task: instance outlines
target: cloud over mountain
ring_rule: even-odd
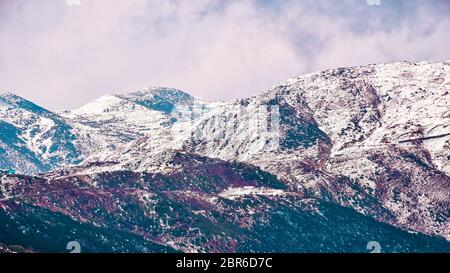
[[[104,93],[125,92],[153,85],[164,85],[188,90],[191,94],[208,99],[228,99],[251,95],[268,88],[287,77],[326,68],[402,60],[414,61],[425,60],[442,61],[450,58],[446,40],[450,35],[449,4],[445,1],[383,1],[381,6],[369,6],[365,0],[323,1],[222,1],[206,0],[182,1],[145,0],[111,1],[104,0],[82,1],[80,6],[71,6],[62,1],[41,0],[0,1],[0,71],[2,78],[0,90],[15,92],[50,109],[73,108],[81,105]]]

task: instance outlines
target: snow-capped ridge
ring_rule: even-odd
[[[64,158],[73,153],[56,149],[73,143],[80,152],[83,163],[93,163],[84,168],[80,163],[80,173],[120,171],[171,173],[178,168],[173,163],[173,151],[184,151],[204,157],[254,165],[275,176],[291,190],[322,198],[325,191],[327,200],[349,207],[384,222],[406,229],[429,234],[449,237],[450,225],[447,214],[450,197],[450,134],[450,61],[441,63],[425,62],[414,63],[406,62],[329,69],[291,78],[263,93],[231,102],[215,103],[203,102],[182,91],[171,88],[150,88],[130,93],[103,96],[79,109],[61,115],[58,119],[30,112],[20,107],[2,112],[3,129],[15,137],[21,130],[31,151],[50,159],[53,153]],[[14,157],[8,157],[17,162],[18,147],[13,146]],[[59,143],[62,133],[73,132],[64,138],[67,142]],[[61,160],[55,160],[50,167],[61,166]],[[96,161],[113,163],[95,165]]]
[[[26,99],[14,93],[10,92],[7,92],[0,94],[0,100],[11,105],[15,105],[20,102],[27,101]]]
[[[5,92],[0,93],[0,97],[4,98],[9,97],[21,97],[17,95],[13,92],[11,91],[7,91]]]
[[[69,112],[69,113],[79,115],[100,115],[109,110],[112,106],[122,102],[124,100],[114,95],[104,95],[87,104],[82,106],[81,107]]]
[[[158,96],[172,101],[184,99],[185,100],[190,100],[194,98],[189,94],[188,93],[178,89],[169,87],[159,87],[155,86],[153,87],[149,87],[145,89],[140,90],[131,92],[127,94],[114,94],[119,97],[132,98],[148,98]]]
[[[130,111],[139,106],[168,114],[173,110],[173,108],[180,104],[186,105],[195,103],[195,98],[185,92],[174,88],[160,87],[149,87],[149,88],[124,94],[114,94],[104,95],[81,107],[70,112],[71,114],[80,115],[98,115],[113,111],[125,111],[128,107]]]
[[[72,132],[72,128],[58,114],[54,113],[19,96],[12,93],[7,93],[0,96],[0,120],[1,124],[0,145],[1,152],[0,157],[1,168],[10,168],[15,170],[19,173],[29,174],[49,171],[56,166],[64,166],[68,164],[74,164],[78,163],[80,154],[74,143],[77,137]]]
[[[118,97],[135,103],[150,109],[162,112],[168,114],[178,105],[186,105],[195,103],[196,99],[187,93],[177,89],[172,88],[153,87],[146,89],[142,90],[123,95],[115,95]]]

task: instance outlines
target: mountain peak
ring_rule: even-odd
[[[7,92],[0,94],[0,98],[7,101],[11,102],[24,101],[25,99],[11,92]]]
[[[138,98],[147,99],[152,98],[156,98],[156,97],[171,101],[173,103],[184,101],[189,101],[193,99],[193,97],[187,93],[178,89],[166,87],[149,87],[149,88],[137,91],[124,95],[119,95],[119,97],[130,98],[134,98],[134,99]]]
[[[41,115],[53,115],[53,113],[42,107],[22,97],[10,92],[5,92],[7,93],[0,94],[0,101],[15,108],[19,108],[27,111],[30,112]]]
[[[180,90],[174,88],[160,87],[149,87],[148,89],[141,90],[124,95],[115,95],[122,99],[128,100],[148,108],[166,113],[170,113],[175,106],[181,104],[189,104],[193,103],[195,99],[190,95]]]
[[[6,104],[12,106],[10,107],[15,107],[24,108],[24,106],[28,106],[32,104],[34,104],[33,103],[11,92],[7,92],[0,94],[0,101]]]

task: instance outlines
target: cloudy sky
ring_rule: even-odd
[[[110,93],[124,93],[150,86],[165,86],[179,88],[193,95],[209,100],[227,100],[256,94],[290,77],[327,68],[403,60],[414,61],[428,60],[441,61],[450,59],[449,41],[450,33],[450,0],[247,0],[79,0],[82,5],[69,5],[66,0],[0,0],[0,92],[13,92],[52,110],[76,108],[103,94]],[[378,2],[382,5],[368,5]]]

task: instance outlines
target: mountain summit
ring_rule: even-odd
[[[153,87],[148,89],[135,92],[131,93],[127,95],[116,95],[120,98],[128,100],[148,108],[166,113],[170,113],[176,105],[194,103],[194,98],[188,94],[182,91],[176,89],[170,88]]]

